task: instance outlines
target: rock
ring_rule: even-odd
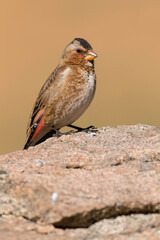
[[[24,151],[19,151],[0,156],[0,232],[2,240],[9,239],[39,239],[48,240],[52,239],[59,240],[90,239],[95,240],[110,239],[123,239],[127,240],[136,239],[160,239],[160,128],[140,124],[133,126],[120,126],[116,128],[109,127],[98,129],[98,133],[73,133],[70,135],[65,135],[58,138],[54,137],[37,146]]]

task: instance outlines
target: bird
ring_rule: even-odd
[[[26,136],[26,142],[23,149],[27,149],[31,146],[34,146],[42,142],[48,138],[59,132],[62,127],[66,126],[74,128],[78,130],[82,128],[72,125],[73,121],[74,122],[82,115],[89,106],[92,101],[95,94],[96,86],[96,77],[94,63],[94,59],[98,56],[93,50],[91,46],[85,39],[81,38],[75,38],[72,42],[67,45],[62,53],[58,66],[55,69],[50,75],[42,87],[39,93],[32,110],[29,119],[27,127]]]

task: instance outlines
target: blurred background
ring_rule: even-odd
[[[79,1],[71,0],[26,0],[0,0],[0,29],[1,33],[0,42],[0,90],[1,88],[0,101],[1,116],[0,125],[0,154],[22,149],[25,141],[25,135],[26,127],[30,112],[41,87],[51,72],[57,65],[64,47],[76,37],[85,38],[92,46],[95,51],[99,56],[96,60],[97,88],[96,95],[90,107],[85,113],[75,124],[84,127],[91,125],[99,127],[106,126],[112,126],[134,124],[140,123],[159,126],[160,112],[159,108],[160,100],[159,87],[160,89],[160,0],[103,0],[99,1],[95,0],[83,0]]]

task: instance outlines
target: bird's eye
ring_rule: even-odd
[[[77,49],[77,53],[81,53],[82,51],[79,49]]]

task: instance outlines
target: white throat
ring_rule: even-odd
[[[89,61],[88,61],[86,65],[92,67],[93,67],[93,63]]]

